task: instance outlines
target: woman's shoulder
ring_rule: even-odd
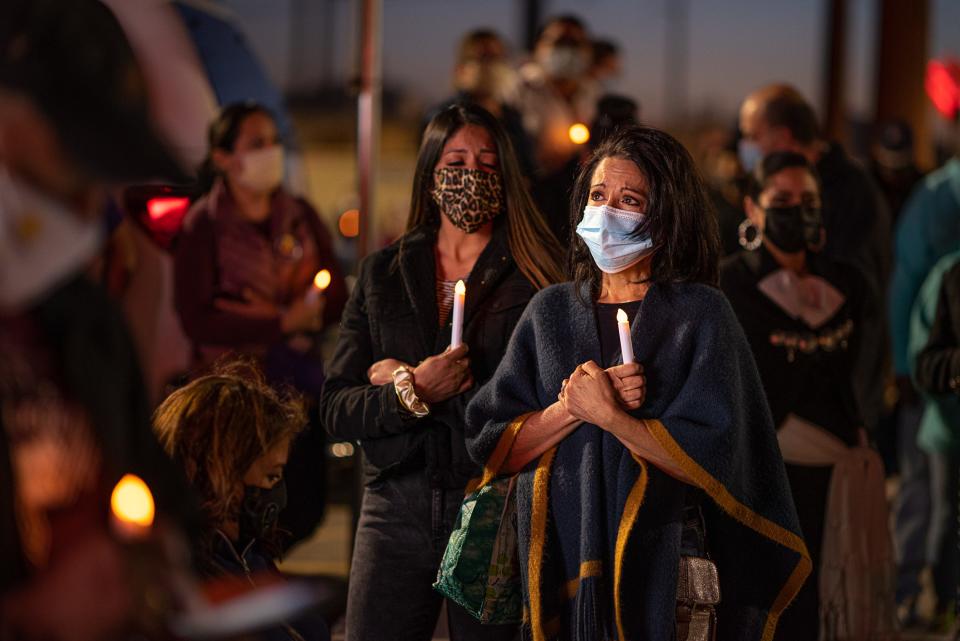
[[[546,310],[566,309],[572,303],[577,302],[576,291],[576,287],[574,282],[568,281],[550,285],[536,292],[530,301],[528,308],[535,314],[541,313]]]
[[[846,296],[856,296],[860,295],[869,288],[869,282],[867,277],[860,267],[848,262],[842,261],[821,254],[814,256],[812,270],[816,275],[825,280]]]
[[[666,297],[673,300],[675,304],[696,313],[720,306],[728,306],[727,298],[718,286],[699,282],[679,282],[660,286]]]
[[[723,291],[727,289],[727,285],[734,281],[749,277],[754,274],[759,270],[760,257],[758,253],[753,251],[741,250],[726,256],[721,259],[720,264],[720,287]]]
[[[212,225],[214,214],[212,204],[213,196],[209,191],[193,202],[184,217],[181,226],[181,233],[185,232],[190,233],[207,228]]]
[[[717,327],[737,322],[733,309],[727,297],[719,287],[704,283],[681,282],[659,285],[655,290],[654,298],[657,305],[664,305],[668,308],[657,314],[676,327],[683,326],[702,328]]]
[[[400,251],[400,240],[397,240],[384,247],[367,254],[364,258],[360,260],[358,270],[358,279],[361,281],[372,278],[378,277],[382,277],[385,273],[393,271]]]

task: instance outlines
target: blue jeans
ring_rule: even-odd
[[[463,498],[463,490],[430,489],[425,472],[420,471],[374,483],[365,488],[351,567],[346,622],[346,641],[430,641],[444,598],[432,588],[440,562]],[[519,625],[482,625],[461,607],[447,600],[448,621],[451,641],[512,641],[519,638]]]
[[[927,562],[928,532],[930,526],[931,510],[930,470],[928,457],[917,445],[917,437],[924,406],[922,400],[915,404],[901,404],[897,425],[897,449],[901,478],[899,492],[894,506],[895,516],[894,538],[898,562],[898,572],[896,598],[898,603],[916,596],[920,591],[919,576]]]
[[[929,455],[932,503],[929,533],[927,541],[927,561],[932,569],[933,580],[938,603],[937,608],[943,610],[954,610],[958,576],[958,488],[958,479],[960,459],[956,454],[938,452]]]

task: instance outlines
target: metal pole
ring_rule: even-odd
[[[289,0],[289,27],[287,77],[287,95],[299,93],[301,76],[301,61],[303,57],[303,39],[304,7],[303,0]]]
[[[328,90],[334,86],[334,67],[336,27],[335,21],[336,13],[336,0],[325,0],[323,7],[323,12],[321,28],[322,40],[320,44],[322,49],[321,60],[321,90]]]
[[[537,33],[541,25],[543,4],[541,0],[521,0],[521,5],[522,19],[521,23],[523,28],[522,41],[527,51],[532,52],[536,43],[536,39]]]
[[[687,114],[689,39],[689,0],[665,0],[665,35],[664,95],[665,101],[664,108],[665,120],[672,124],[684,124]]]
[[[824,61],[823,120],[823,133],[827,139],[843,143],[846,137],[846,117],[844,100],[846,61],[847,0],[827,0],[827,21],[826,26],[827,44]]]
[[[381,122],[381,39],[382,0],[358,0],[360,12],[360,77],[358,101],[358,141],[357,166],[359,201],[359,234],[357,252],[357,259],[364,257],[371,247],[372,220],[375,210],[375,192],[377,176]]]
[[[924,89],[924,77],[927,60],[931,4],[928,0],[914,0],[908,3],[891,0],[881,0],[880,7],[879,34],[875,68],[876,72],[875,118],[877,122],[898,119],[906,121],[913,130],[917,159],[922,167],[928,168],[934,166],[933,148],[930,142],[930,124],[927,119],[928,105]]]

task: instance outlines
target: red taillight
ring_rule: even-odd
[[[147,205],[147,210],[149,217],[152,221],[158,222],[170,216],[176,216],[181,219],[185,214],[190,205],[190,199],[183,197],[159,197],[148,200]]]
[[[948,60],[944,61],[932,60],[928,63],[925,81],[925,88],[928,95],[937,110],[941,115],[950,120],[956,119],[960,108],[960,66],[956,61]]]
[[[195,185],[177,185],[147,184],[129,186],[124,190],[123,205],[128,215],[135,220],[156,244],[163,249],[168,250],[172,248],[172,244],[178,234],[197,194]]]

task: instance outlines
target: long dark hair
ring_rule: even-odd
[[[274,114],[266,107],[254,101],[233,103],[223,108],[217,117],[210,125],[208,129],[208,149],[206,157],[198,169],[198,182],[201,192],[205,194],[209,192],[220,173],[213,160],[213,150],[220,150],[232,153],[234,149],[243,122],[250,116],[254,114],[262,114],[277,122]]]
[[[575,229],[582,218],[589,194],[594,171],[604,158],[618,158],[632,161],[644,175],[648,187],[645,223],[636,233],[649,232],[653,242],[653,250],[649,283],[696,282],[717,286],[719,275],[719,236],[713,207],[706,193],[702,179],[688,151],[669,134],[650,127],[631,126],[615,132],[601,144],[581,168],[574,186],[570,212],[571,228]],[[573,234],[573,246],[570,261],[570,272],[581,293],[586,285],[595,300],[600,294],[601,275],[586,245],[578,235]]]
[[[539,289],[562,280],[562,268],[558,260],[563,251],[526,189],[515,153],[509,139],[498,121],[482,107],[468,103],[459,103],[444,109],[431,120],[424,133],[417,161],[407,231],[424,224],[439,225],[440,213],[430,193],[435,183],[434,172],[446,143],[458,130],[469,124],[480,126],[490,134],[496,144],[504,193],[511,254],[523,274]]]

